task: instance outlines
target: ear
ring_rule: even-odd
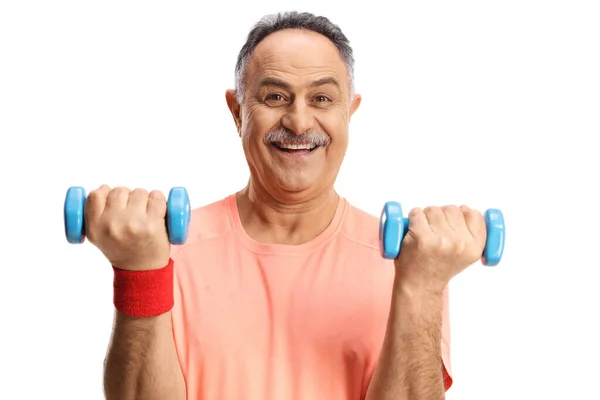
[[[232,89],[226,90],[226,102],[234,120],[235,125],[239,135],[241,136],[241,130],[242,126],[241,119],[241,107],[237,100],[236,92]]]
[[[359,94],[355,94],[351,104],[350,107],[350,118],[354,113],[360,106],[362,100],[362,96]]]

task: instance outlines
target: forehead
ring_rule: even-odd
[[[247,69],[247,79],[249,84],[255,83],[264,76],[275,76],[296,83],[303,80],[311,80],[320,78],[324,75],[330,75],[334,77],[343,85],[348,83],[348,71],[338,50],[332,42],[324,36],[311,31],[295,30],[283,30],[271,34],[261,41],[255,49]]]

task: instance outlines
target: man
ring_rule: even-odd
[[[483,215],[464,206],[417,209],[410,211],[410,231],[403,243],[401,256],[393,261],[382,259],[378,247],[378,218],[356,208],[334,191],[334,183],[348,145],[348,123],[362,100],[354,91],[352,49],[340,29],[325,18],[305,13],[286,13],[264,18],[252,30],[238,57],[235,90],[226,91],[226,100],[242,142],[251,175],[247,186],[236,194],[194,210],[186,244],[170,247],[165,226],[165,197],[160,193],[103,186],[89,195],[85,209],[88,238],[103,251],[115,270],[115,325],[105,364],[105,390],[108,400],[143,399],[147,400],[228,399],[265,400],[321,399],[416,400],[442,399],[451,384],[447,292],[448,281],[480,258],[486,240]]]

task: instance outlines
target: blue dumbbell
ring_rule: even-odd
[[[181,187],[175,187],[170,190],[167,203],[167,208],[166,221],[169,240],[171,244],[182,244],[186,242],[191,212],[188,194],[185,188]],[[81,187],[70,187],[67,192],[64,207],[64,222],[67,241],[72,244],[76,244],[83,243],[85,236],[84,210],[86,199],[85,190]]]
[[[403,217],[402,209],[399,203],[390,201],[385,204],[381,213],[379,235],[379,243],[381,254],[385,259],[394,259],[399,255],[403,238],[407,234],[409,222],[407,218]],[[484,218],[487,229],[487,237],[482,259],[482,263],[487,266],[496,266],[500,261],[503,255],[505,240],[505,227],[503,213],[497,209],[487,209],[484,214]]]

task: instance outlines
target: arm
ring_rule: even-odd
[[[112,335],[105,362],[104,379],[104,389],[107,400],[186,400],[186,393],[184,380],[175,349],[170,312],[156,317],[144,318],[132,318],[116,311]]]
[[[367,393],[366,400],[440,400],[445,398],[441,352],[441,341],[443,302],[443,292],[434,292],[404,283],[397,277],[395,278],[387,329],[380,358]]]
[[[441,208],[429,207],[423,210],[416,208],[409,213],[409,230],[402,242],[402,251],[395,260],[395,277],[387,329],[380,357],[367,392],[366,400],[441,400],[445,398],[444,371],[441,349],[444,313],[445,291],[451,279],[481,258],[486,240],[486,227],[482,214],[467,207],[446,206]]]
[[[104,185],[88,195],[85,205],[86,234],[90,241],[99,248],[113,267],[115,274],[113,285],[115,296],[113,300],[116,310],[111,338],[105,361],[104,374],[104,389],[107,400],[185,400],[187,395],[182,371],[178,361],[172,327],[171,316],[173,281],[173,264],[170,259],[171,247],[165,223],[168,202],[160,191],[147,192],[143,189],[130,190],[123,187],[113,189]]]

